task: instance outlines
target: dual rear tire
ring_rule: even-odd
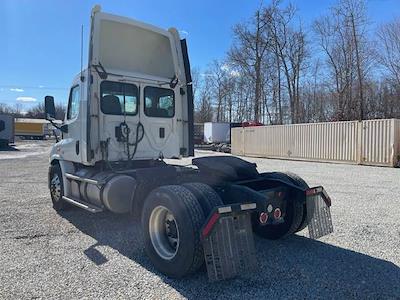
[[[158,270],[171,277],[179,278],[195,272],[200,268],[204,261],[203,251],[200,239],[200,231],[208,216],[214,207],[222,205],[222,202],[218,195],[212,188],[205,184],[201,183],[188,183],[183,185],[176,185],[162,186],[152,191],[148,196],[144,204],[141,220],[143,229],[145,248],[147,255]]]

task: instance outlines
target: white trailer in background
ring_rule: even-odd
[[[0,114],[0,147],[6,146],[11,143],[14,143],[14,118],[12,115],[4,114]]]
[[[207,143],[230,143],[230,123],[220,122],[207,122],[205,123],[204,124],[204,142]]]

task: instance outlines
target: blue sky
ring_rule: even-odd
[[[184,32],[184,36],[188,39],[189,51],[192,65],[204,69],[211,60],[222,58],[229,48],[232,38],[232,27],[235,23],[246,21],[260,5],[260,1],[246,0],[216,0],[186,1],[182,0],[136,1],[122,1],[44,0],[0,0],[0,103],[13,105],[20,102],[23,110],[43,99],[45,95],[53,95],[59,103],[66,101],[71,80],[80,70],[80,32],[82,23],[84,27],[84,46],[86,58],[90,10],[94,4],[100,4],[103,11],[125,16],[166,28],[173,26]],[[400,15],[400,0],[367,0],[368,13],[375,25]],[[317,17],[326,11],[336,1],[330,0],[293,0],[306,27]]]

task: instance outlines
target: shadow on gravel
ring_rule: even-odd
[[[20,151],[19,149],[15,148],[15,144],[14,146],[12,145],[9,145],[5,146],[0,146],[0,152],[7,151],[7,152],[10,151]]]
[[[70,210],[61,215],[71,222],[79,230],[95,239],[97,243],[84,251],[87,257],[99,266],[108,260],[95,248],[102,245],[110,246],[125,256],[140,264],[148,270],[157,274],[161,279],[188,299],[198,299],[229,298],[242,299],[258,297],[263,298],[340,298],[397,298],[400,294],[400,268],[393,263],[363,254],[299,236],[295,236],[281,241],[269,241],[256,238],[256,246],[258,255],[259,267],[257,272],[238,278],[222,282],[209,283],[205,269],[187,278],[177,280],[168,278],[156,271],[144,253],[140,224],[127,215],[123,216],[109,213],[102,213],[93,215],[80,210]]]

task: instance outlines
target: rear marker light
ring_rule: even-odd
[[[277,207],[274,211],[274,217],[275,219],[279,219],[281,217],[282,213],[280,209],[278,208]]]

